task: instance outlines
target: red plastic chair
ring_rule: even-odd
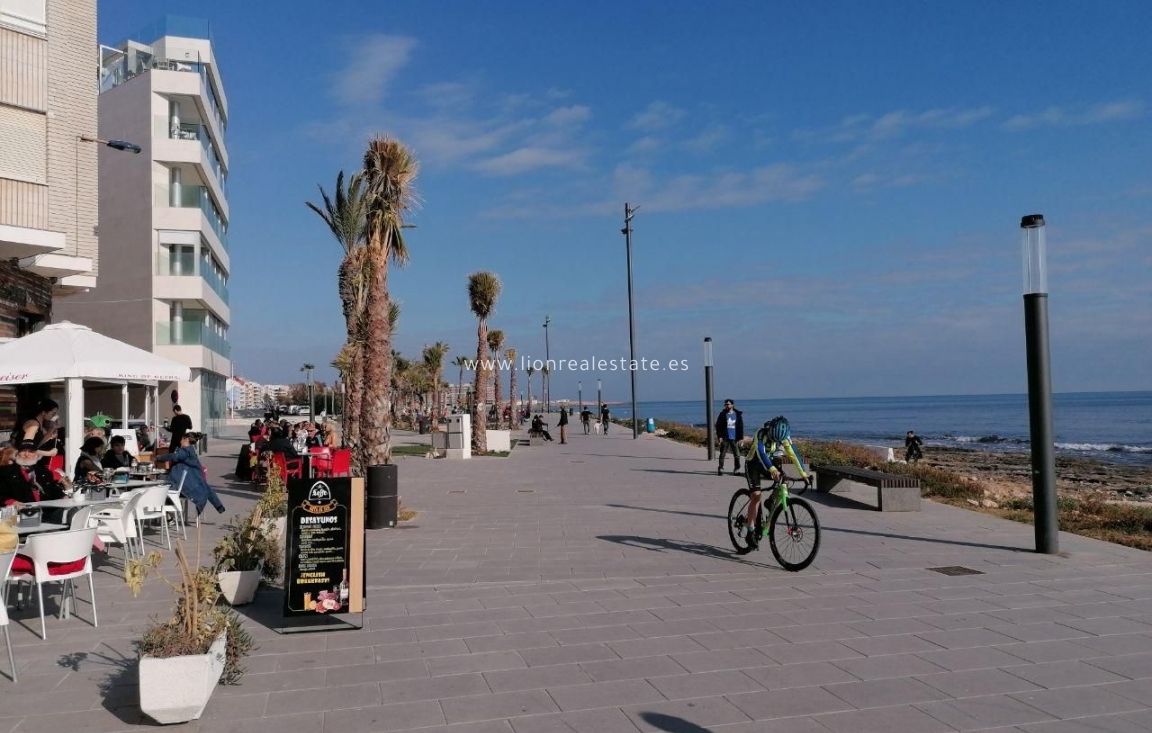
[[[64,456],[60,455],[49,457],[48,469],[54,473],[58,480],[64,476]]]
[[[351,476],[351,467],[352,449],[339,449],[334,451],[332,455],[330,475],[334,477],[339,476]]]
[[[311,461],[311,465],[315,476],[324,478],[332,476],[332,458],[329,449],[324,447],[314,447],[310,449]]]
[[[274,452],[272,455],[272,461],[279,470],[283,480],[286,481],[290,478],[303,478],[303,460],[298,458],[292,459],[286,459],[283,454]]]

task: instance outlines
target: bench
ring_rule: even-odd
[[[817,478],[816,486],[818,491],[823,492],[844,493],[848,487],[836,489],[841,482],[851,482],[877,488],[879,511],[919,511],[921,493],[918,479],[877,471],[846,466],[818,466],[813,468]]]

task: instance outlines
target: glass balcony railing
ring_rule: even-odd
[[[200,76],[202,94],[222,133],[227,129],[227,122],[223,115],[213,86],[208,77],[208,64],[200,61],[161,58],[149,53],[137,50],[130,57],[123,52],[107,51],[101,62],[100,75],[100,93],[106,92],[138,76],[154,69],[163,70],[196,73]]]
[[[194,185],[182,184],[177,191],[173,191],[173,185],[158,185],[156,192],[156,205],[183,208],[199,208],[203,213],[209,224],[215,232],[226,250],[228,246],[227,231],[228,226],[226,221],[219,212],[208,188],[201,185]]]
[[[230,345],[225,334],[221,333],[199,321],[173,321],[156,323],[156,345],[200,345],[225,357],[230,357]]]
[[[209,163],[210,168],[215,176],[223,192],[227,195],[227,179],[226,172],[218,155],[207,127],[197,122],[177,122],[166,116],[156,116],[155,121],[155,134],[160,137],[165,137],[171,139],[192,141],[198,140]]]
[[[201,276],[209,286],[226,304],[229,303],[229,297],[226,280],[211,263],[201,259]]]

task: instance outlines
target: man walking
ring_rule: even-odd
[[[610,412],[606,403],[601,406],[600,416],[600,420],[603,430],[603,434],[607,436],[610,419]]]
[[[715,427],[717,438],[720,445],[719,462],[717,474],[723,475],[726,452],[731,451],[734,462],[733,475],[738,475],[740,468],[740,455],[737,445],[744,437],[744,430],[742,412],[736,409],[733,400],[729,399],[725,401],[725,410],[718,416]]]
[[[589,435],[590,433],[591,412],[587,407],[583,407],[580,413],[580,417],[583,429],[585,435]]]
[[[560,440],[560,444],[563,445],[567,443],[567,428],[569,421],[569,411],[563,407],[560,412],[559,420]]]

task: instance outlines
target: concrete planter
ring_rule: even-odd
[[[223,598],[232,606],[247,604],[253,601],[261,579],[262,567],[253,570],[237,571],[226,571],[218,573],[218,581]]]
[[[183,723],[200,718],[224,670],[227,633],[220,635],[206,654],[161,658],[144,656],[139,663],[139,690],[141,711],[160,724]]]

